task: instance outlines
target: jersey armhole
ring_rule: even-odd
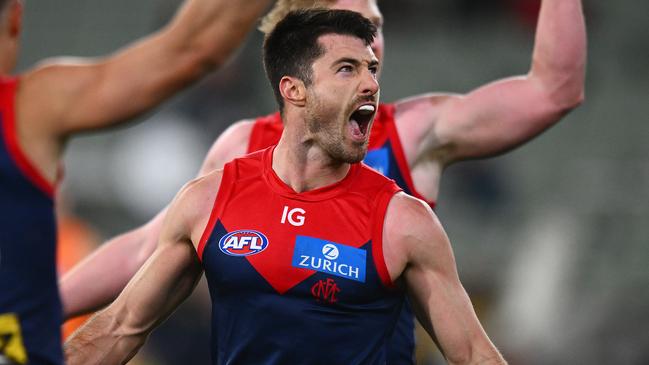
[[[416,188],[411,173],[410,167],[407,161],[396,125],[395,112],[396,114],[396,106],[392,103],[387,111],[389,114],[391,123],[386,123],[388,137],[393,147],[394,156],[398,166],[398,168],[402,175],[408,188],[413,196],[424,201],[433,209],[435,208],[435,202],[427,200]]]
[[[261,144],[262,136],[261,130],[262,128],[262,122],[261,124],[257,118],[254,123],[248,139],[247,154],[249,154],[259,150],[259,145]]]
[[[223,173],[218,191],[215,198],[208,222],[201,236],[197,250],[198,257],[201,262],[204,250],[218,219],[221,215],[228,201],[232,191],[232,187],[236,178],[236,160],[228,163],[224,166]]]
[[[377,272],[381,281],[387,288],[394,289],[395,285],[391,279],[388,271],[383,252],[383,230],[386,212],[390,201],[395,195],[402,190],[395,185],[394,184],[391,188],[383,190],[377,202],[373,219],[372,244],[372,255]]]
[[[56,185],[47,180],[44,176],[28,157],[23,150],[19,142],[17,132],[15,109],[15,101],[11,101],[11,105],[5,105],[6,115],[0,119],[2,123],[1,127],[3,131],[5,145],[10,156],[18,169],[30,183],[36,187],[50,199],[54,199]],[[19,77],[11,80],[9,84],[11,89],[10,96],[15,99],[17,94],[17,90],[19,82]]]

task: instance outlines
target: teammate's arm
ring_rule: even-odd
[[[111,239],[63,276],[59,283],[64,310],[64,318],[69,318],[96,310],[112,302],[119,294],[156,248],[167,211],[166,207],[146,224]],[[229,127],[215,142],[206,156],[197,177],[203,176],[215,170],[220,169],[229,161],[246,153],[253,122],[249,120],[242,120]]]
[[[104,243],[95,251],[76,265],[60,279],[59,284],[65,319],[91,312],[104,307],[115,299],[156,248],[167,211],[166,207],[152,219],[144,225],[115,237]]]
[[[244,119],[237,122],[228,127],[218,138],[211,147],[199,171],[199,177],[217,169],[222,169],[225,164],[235,158],[241,157],[247,153],[250,137],[255,120]]]
[[[203,272],[195,249],[207,220],[220,182],[221,172],[217,171],[205,177],[191,182],[182,189],[170,206],[160,236],[160,241],[155,251],[116,300],[107,308],[95,316],[65,343],[66,364],[122,364],[132,357],[144,343],[149,333],[158,325],[191,293]]]
[[[108,57],[82,61],[47,63],[24,75],[21,85],[21,93],[30,101],[29,120],[39,124],[40,128],[50,128],[52,134],[61,137],[71,132],[101,127],[129,119],[147,110],[214,68],[224,63],[241,42],[256,20],[268,6],[271,0],[262,0],[234,2],[227,0],[186,0],[172,21],[161,30]]]
[[[586,35],[581,0],[543,0],[537,27],[531,67],[527,75],[500,80],[481,87],[465,95],[434,94],[416,97],[397,103],[397,127],[410,161],[437,160],[443,166],[461,159],[486,156],[504,152],[521,144],[553,125],[566,113],[580,104],[583,99],[586,56]]]
[[[401,273],[400,277],[405,280],[413,308],[423,326],[436,342],[450,364],[505,364],[504,360],[484,331],[474,311],[469,298],[459,280],[454,257],[447,237],[440,223],[428,205],[424,202],[399,192],[391,201],[386,214],[384,230],[384,251],[387,261],[392,262],[392,272]],[[413,223],[403,226],[404,221]]]

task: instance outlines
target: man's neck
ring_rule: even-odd
[[[272,168],[280,179],[298,193],[312,190],[334,184],[342,180],[348,174],[351,164],[334,160],[319,147],[306,140],[303,124],[293,125],[285,128],[281,138],[273,153]]]

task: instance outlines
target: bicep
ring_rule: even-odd
[[[155,250],[124,290],[116,302],[117,308],[130,319],[129,326],[138,332],[147,332],[151,330],[165,318],[192,292],[202,273],[202,268],[195,248],[197,240],[197,227],[201,226],[204,216],[209,216],[210,201],[220,182],[220,174],[210,174],[211,178],[197,179],[185,185],[177,195],[167,210],[159,236],[159,241]]]
[[[561,118],[569,110],[562,107],[554,101],[549,91],[539,79],[531,76],[521,76],[496,81],[476,89],[465,95],[454,98],[442,109],[435,131],[441,138],[450,142],[457,151],[457,158],[465,158],[482,157],[501,153],[516,147],[544,131]]]
[[[438,344],[449,361],[462,363],[466,358],[490,358],[498,354],[486,335],[474,311],[470,300],[460,281],[450,243],[440,223],[432,211],[424,203],[413,198],[402,199],[402,209],[398,210],[402,219],[414,223],[407,228],[397,228],[393,236],[407,261],[403,275],[411,301],[419,320],[430,335]]]
[[[159,33],[149,37],[109,57],[92,59],[59,59],[47,61],[29,74],[33,87],[30,94],[42,104],[44,118],[54,119],[58,135],[65,135],[75,132],[106,127],[129,120],[149,110],[198,77],[205,71],[191,52],[177,52],[172,49],[163,35]]]
[[[450,267],[441,267],[435,268],[430,264],[414,264],[407,268],[404,274],[409,296],[418,320],[448,358],[461,357],[465,354],[470,353],[476,339],[480,339],[484,333],[474,311],[469,298],[460,282],[454,269]],[[444,255],[439,249],[433,255]]]
[[[516,147],[537,135],[558,121],[569,110],[562,107],[553,100],[549,90],[537,78],[530,76],[520,76],[499,80],[482,86],[466,94],[437,94],[425,95],[407,100],[401,106],[406,110],[405,115],[413,115],[410,119],[427,128],[421,135],[419,153],[426,157],[443,155],[447,163],[468,158],[485,157],[501,153]],[[408,108],[414,112],[408,113]]]

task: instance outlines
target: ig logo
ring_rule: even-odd
[[[322,253],[324,257],[330,260],[335,260],[337,259],[339,255],[339,251],[337,247],[335,245],[331,244],[325,244],[322,249]]]
[[[290,224],[294,226],[300,226],[304,225],[305,219],[305,210],[300,208],[294,208],[290,210],[288,206],[284,206],[281,222],[283,224],[285,224],[287,219]]]

